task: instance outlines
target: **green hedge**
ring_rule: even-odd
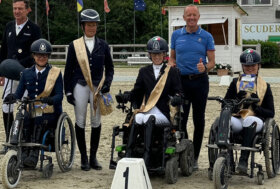
[[[243,40],[243,44],[256,44],[260,43],[261,45],[261,46],[262,64],[266,66],[274,66],[277,64],[279,64],[280,57],[279,52],[279,47],[276,43],[267,41],[263,42],[265,41],[251,40]]]

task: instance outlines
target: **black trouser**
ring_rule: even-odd
[[[182,122],[182,127],[186,126],[186,136],[188,136],[187,133],[187,123],[191,105],[192,105],[193,113],[194,133],[193,137],[194,151],[194,158],[197,160],[199,156],[200,151],[203,138],[205,123],[205,112],[207,100],[209,89],[209,84],[208,75],[204,75],[204,76],[191,80],[187,77],[183,76],[181,76],[182,85],[185,97],[189,102],[188,104],[183,106],[184,110],[184,114]]]

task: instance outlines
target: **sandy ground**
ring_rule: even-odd
[[[66,173],[61,172],[56,162],[56,158],[54,153],[52,154],[54,162],[54,171],[53,176],[49,179],[42,178],[41,173],[36,170],[30,171],[23,171],[20,181],[17,188],[29,189],[45,189],[49,188],[64,189],[74,188],[89,189],[105,189],[110,188],[114,175],[115,170],[109,170],[109,165],[112,127],[115,125],[121,125],[124,120],[125,116],[120,110],[115,109],[115,111],[109,116],[103,118],[102,133],[100,145],[98,153],[98,158],[103,166],[103,170],[99,171],[91,170],[89,172],[85,172],[80,169],[80,156],[77,149],[75,163],[71,171]],[[220,112],[220,105],[214,101],[209,101],[207,105],[206,116],[206,125],[201,153],[199,160],[199,170],[195,172],[189,177],[184,177],[179,174],[178,182],[172,185],[166,184],[164,177],[154,176],[150,178],[152,186],[157,189],[166,188],[164,189],[187,188],[192,189],[213,188],[213,182],[207,179],[208,158],[208,154],[206,146],[211,125]],[[247,177],[233,176],[230,180],[229,188],[253,188],[263,189],[266,188],[279,188],[280,184],[280,176],[268,180],[265,172],[265,184],[261,186],[256,184],[255,179],[251,179]],[[271,85],[274,96],[276,113],[276,123],[280,123],[280,83]],[[113,82],[111,90],[111,94],[117,94],[120,88],[122,91],[129,90],[133,87],[133,82]],[[224,96],[227,87],[218,85],[218,83],[211,83],[209,96]],[[125,69],[116,69],[115,74],[121,76],[125,75],[132,76],[136,75],[138,69],[133,69],[127,68]],[[280,70],[274,69],[261,70],[261,75],[268,77],[273,76],[280,76]],[[74,121],[73,107],[68,104],[64,98],[63,106],[64,110],[71,116],[73,123]],[[87,135],[87,142],[89,150],[89,147],[90,128],[88,124],[86,129]],[[1,125],[0,132],[0,143],[4,143],[4,133]],[[188,126],[188,130],[191,136],[193,129],[192,121],[189,121]],[[263,162],[265,156],[261,155],[257,155],[259,161]],[[0,116],[0,122],[2,126],[2,116]],[[0,156],[0,161],[2,160],[3,156]],[[192,120],[191,116],[189,120]]]

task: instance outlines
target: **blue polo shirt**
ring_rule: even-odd
[[[182,28],[174,31],[172,35],[171,42],[171,49],[176,51],[176,65],[179,69],[182,75],[197,74],[201,73],[197,70],[197,65],[199,62],[200,58],[202,58],[204,64],[208,63],[206,61],[207,51],[211,50],[215,50],[215,47],[214,40],[211,34],[208,32],[199,27],[197,31],[193,33],[188,33],[186,30],[186,26]]]

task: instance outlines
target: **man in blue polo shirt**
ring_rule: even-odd
[[[173,32],[171,40],[171,56],[169,62],[170,65],[178,67],[181,73],[181,79],[185,97],[190,103],[184,106],[184,114],[182,122],[182,126],[186,126],[189,114],[191,103],[193,110],[194,134],[193,136],[194,152],[195,161],[194,164],[194,170],[198,169],[197,161],[199,156],[201,146],[204,132],[205,120],[205,111],[209,88],[209,82],[207,72],[215,66],[215,53],[214,40],[211,34],[201,28],[197,24],[200,17],[200,14],[197,6],[193,5],[189,5],[185,7],[183,17],[186,22],[186,26]],[[186,137],[188,132],[186,128]],[[206,58],[206,57],[208,58],[208,63]]]

